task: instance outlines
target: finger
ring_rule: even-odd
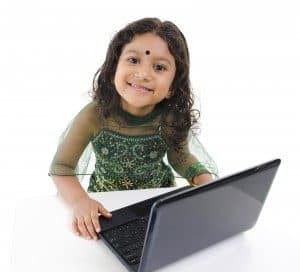
[[[100,204],[98,206],[98,210],[100,213],[102,215],[109,218],[112,217],[112,214],[107,210]]]
[[[77,222],[76,218],[74,218],[72,222],[72,229],[74,233],[75,234],[79,236],[80,236],[80,230],[78,229]]]
[[[89,236],[95,240],[97,239],[97,235],[95,231],[94,226],[92,222],[90,215],[89,217],[85,217],[85,224],[87,229],[89,233]]]
[[[100,226],[98,213],[97,213],[93,211],[91,213],[91,218],[94,228],[98,234],[101,231],[101,227]]]
[[[85,224],[84,219],[85,218],[81,217],[77,219],[77,221],[78,227],[82,235],[88,239],[92,239],[91,238]]]

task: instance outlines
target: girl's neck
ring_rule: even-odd
[[[124,109],[121,107],[119,107],[118,112],[118,113],[126,122],[127,123],[131,125],[140,125],[149,122],[153,120],[159,115],[161,111],[161,107],[158,105],[156,105],[151,112],[147,112],[146,114],[141,115],[126,111],[126,109]]]
[[[151,113],[155,108],[155,105],[151,106],[149,106],[142,108],[137,108],[130,106],[125,103],[122,103],[122,100],[121,103],[122,110],[130,114],[138,117],[142,117],[147,115]]]

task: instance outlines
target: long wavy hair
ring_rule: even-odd
[[[97,71],[94,76],[93,83],[93,96],[99,106],[100,114],[106,118],[112,114],[117,112],[120,107],[120,97],[115,88],[113,81],[119,59],[123,49],[126,44],[130,43],[135,36],[149,32],[159,36],[167,43],[169,51],[173,56],[175,60],[176,70],[175,76],[171,85],[171,98],[165,99],[159,103],[163,107],[161,124],[169,143],[178,151],[182,143],[186,139],[189,130],[197,121],[200,115],[199,111],[192,109],[194,102],[193,95],[191,91],[189,75],[190,66],[189,53],[186,40],[183,34],[175,24],[169,21],[162,21],[157,18],[143,18],[129,24],[115,34],[112,39],[108,47],[105,60],[103,64]]]

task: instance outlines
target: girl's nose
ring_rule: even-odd
[[[144,72],[137,72],[139,73],[135,73],[134,76],[136,79],[141,80],[150,80],[147,78],[149,78],[148,74]]]
[[[139,80],[144,81],[149,81],[151,77],[149,71],[148,71],[145,69],[140,69],[140,70],[134,73],[134,77]]]

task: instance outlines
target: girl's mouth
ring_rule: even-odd
[[[144,92],[153,92],[153,90],[149,88],[139,85],[135,84],[136,83],[131,83],[127,82],[128,85],[133,88],[137,91]]]

